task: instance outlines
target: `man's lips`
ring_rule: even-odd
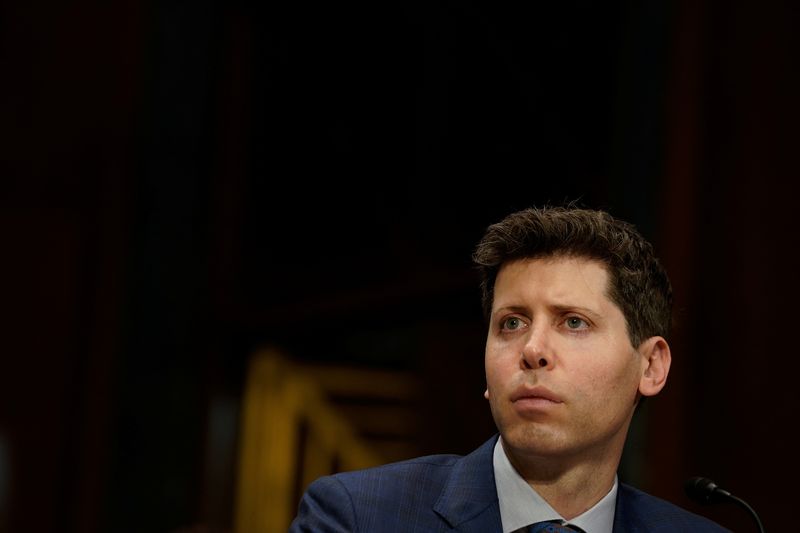
[[[511,396],[512,403],[534,401],[548,401],[554,403],[563,403],[563,400],[557,395],[545,387],[539,386],[523,386],[514,391]]]

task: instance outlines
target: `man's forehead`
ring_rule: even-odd
[[[607,266],[599,260],[578,256],[558,255],[514,260],[503,265],[499,272],[495,285],[495,299],[507,297],[513,298],[529,292],[545,295],[549,298],[566,306],[575,304],[576,299],[584,300],[588,298],[599,303],[613,303],[609,297],[609,276]],[[509,288],[514,294],[503,294]],[[495,300],[496,306],[505,304]],[[500,295],[496,289],[500,289]]]
[[[533,265],[541,265],[549,268],[553,271],[560,271],[564,270],[573,271],[580,271],[585,268],[602,271],[605,280],[609,279],[609,270],[606,263],[596,258],[581,255],[563,254],[550,254],[545,256],[525,257],[511,260],[504,263],[500,268],[498,272],[498,277],[505,271],[512,269],[518,269]]]

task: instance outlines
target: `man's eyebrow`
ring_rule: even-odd
[[[562,314],[572,312],[576,312],[585,314],[594,319],[601,319],[603,314],[593,309],[578,305],[572,305],[565,303],[558,303],[547,306],[551,311],[557,314]],[[504,305],[493,310],[491,315],[508,312],[515,313],[524,313],[528,312],[528,307],[521,305]]]
[[[598,319],[602,317],[602,314],[595,310],[585,307],[577,305],[561,304],[554,304],[549,307],[553,310],[561,314],[571,312],[577,312],[582,313],[588,315],[593,318]]]
[[[505,312],[522,313],[527,311],[527,307],[523,305],[505,305],[492,310],[493,315],[500,312]]]

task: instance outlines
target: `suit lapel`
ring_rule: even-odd
[[[499,435],[495,435],[480,447],[454,464],[446,484],[434,506],[434,511],[442,517],[451,527],[460,531],[480,531],[484,533],[501,530],[501,522],[493,466],[493,449]]]

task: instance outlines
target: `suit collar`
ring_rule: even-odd
[[[449,477],[434,507],[434,511],[442,517],[451,527],[466,531],[498,531],[501,527],[501,523],[493,465],[493,449],[499,435],[495,435],[470,454],[461,458],[454,464]]]
[[[641,503],[634,503],[634,500],[638,500],[638,491],[627,485],[620,483],[618,489],[614,523],[614,532],[633,531],[648,531],[646,516],[642,516],[642,510],[646,507]]]

